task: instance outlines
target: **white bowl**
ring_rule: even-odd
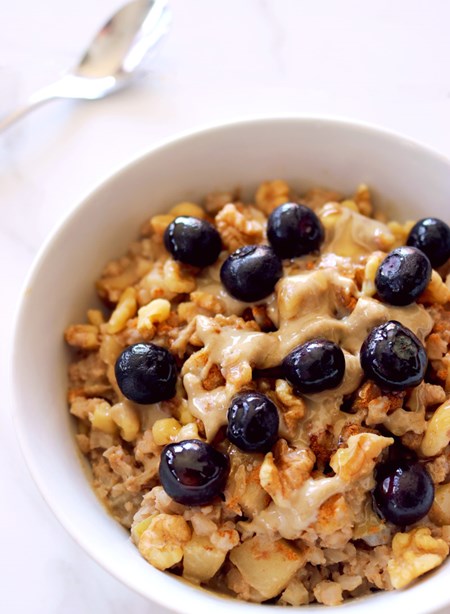
[[[180,200],[195,200],[211,190],[241,186],[252,190],[260,181],[271,178],[282,178],[301,190],[320,184],[349,194],[361,182],[368,183],[388,213],[400,219],[417,218],[432,214],[446,218],[450,199],[450,161],[406,139],[367,126],[328,119],[278,118],[238,122],[189,134],[157,147],[116,173],[89,196],[64,221],[42,249],[27,282],[17,320],[13,361],[13,381],[15,396],[15,420],[22,448],[32,474],[46,500],[68,532],[98,563],[137,592],[178,612],[197,614],[228,614],[232,606],[234,614],[246,614],[272,606],[253,605],[221,597],[182,582],[170,574],[157,571],[142,558],[123,528],[108,516],[91,489],[74,442],[73,427],[66,405],[66,370],[68,355],[62,338],[65,325],[80,320],[94,300],[93,283],[107,260],[120,255],[134,237],[142,221]],[[343,611],[379,614],[380,610],[424,614],[450,603],[450,567],[446,564],[407,590],[389,593],[381,593],[325,611],[330,614]],[[322,607],[301,607],[304,614]]]

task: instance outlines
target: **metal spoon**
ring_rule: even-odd
[[[143,60],[148,58],[158,42],[167,31],[170,21],[170,13],[167,0],[132,0],[112,16],[95,37],[77,66],[57,81],[35,92],[24,105],[0,120],[0,132],[45,102],[59,98],[94,100],[102,98],[128,85],[136,76],[144,74]]]

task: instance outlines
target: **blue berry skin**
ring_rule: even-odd
[[[227,436],[229,440],[241,450],[248,452],[268,452],[272,447],[278,438],[279,418],[277,409],[273,402],[264,394],[252,391],[238,393],[233,399],[228,410],[228,419]]]
[[[308,207],[302,204],[286,203],[275,209],[269,216],[267,228],[267,237],[277,255],[282,259],[293,258],[308,254],[318,249],[323,241],[324,237],[324,232],[322,224],[316,214]]]
[[[151,343],[137,343],[126,348],[120,355],[115,364],[115,374],[118,386],[126,398],[139,404],[148,404],[155,403],[172,398],[175,394],[177,375],[177,369],[173,355],[166,349]]]
[[[407,305],[415,301],[425,289],[431,279],[432,269],[429,259],[423,252],[414,247],[404,246],[395,249],[389,253],[379,267],[375,279],[375,285],[379,296],[381,300],[392,305],[401,306]]]
[[[443,265],[450,257],[450,227],[443,221],[437,218],[425,218],[420,220],[414,225],[409,234],[406,244],[419,249],[426,254],[430,261],[433,268],[437,268]]]
[[[247,245],[230,254],[221,267],[220,276],[222,283],[229,294],[240,301],[251,302],[262,300],[273,292],[276,284],[282,275],[282,263],[271,247],[264,245]]]
[[[395,462],[390,462],[378,467],[376,474],[376,486],[373,492],[373,498],[376,510],[381,517],[394,524],[403,527],[414,523],[426,516],[434,501],[434,487],[433,482],[426,468],[420,463],[408,460],[402,460]]]
[[[222,248],[222,244],[220,236],[218,232],[214,226],[208,222],[191,216],[179,216],[169,224],[164,233],[164,244],[175,260],[197,267],[205,267],[211,265],[217,260]]]
[[[159,469],[159,479],[166,493],[177,502],[185,505],[194,506],[207,505],[223,491],[229,474],[230,465],[228,456],[218,451],[209,444],[197,439],[193,439],[167,445],[162,450]]]
[[[342,382],[345,372],[345,358],[342,349],[330,340],[320,338],[316,338],[297,347],[283,359],[282,367],[285,378],[294,386],[295,390],[301,393],[315,393],[334,388]]]
[[[413,332],[397,321],[391,320],[377,327],[373,328],[361,347],[360,358],[361,366],[366,376],[373,381],[383,389],[395,391],[402,391],[408,388],[417,386],[424,378],[427,366],[427,356],[423,345]]]

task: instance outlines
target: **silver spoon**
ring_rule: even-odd
[[[149,56],[168,29],[170,17],[167,0],[132,0],[115,13],[97,34],[77,66],[65,74],[57,81],[35,92],[24,105],[0,120],[0,132],[45,102],[59,98],[92,100],[102,98],[126,86],[137,76],[144,74],[143,60]]]

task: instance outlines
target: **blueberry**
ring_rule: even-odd
[[[267,236],[269,241],[277,255],[281,258],[295,258],[309,253],[318,249],[324,238],[324,233],[322,225],[316,214],[308,207],[304,205],[292,203],[285,203],[275,209],[269,216],[267,228]]]
[[[337,387],[342,382],[345,371],[345,359],[342,349],[332,341],[322,338],[316,338],[297,347],[284,358],[282,365],[285,377],[300,393],[314,393]]]
[[[434,487],[432,479],[424,466],[417,462],[406,460],[401,460],[394,462],[390,462],[378,467],[376,474],[376,484],[373,494],[376,509],[380,515],[388,521],[399,526],[411,525],[426,516],[434,501]]]
[[[426,254],[430,261],[434,269],[444,264],[450,257],[450,227],[442,220],[435,218],[424,218],[417,222],[410,231],[407,241],[408,246],[416,247]]]
[[[177,502],[186,505],[204,505],[208,504],[223,491],[229,473],[230,465],[228,457],[214,448],[209,444],[197,439],[193,439],[167,445],[162,450],[159,469],[159,477],[161,484],[168,495]]]
[[[392,320],[372,329],[361,347],[360,358],[361,366],[367,377],[371,379],[383,389],[395,391],[401,391],[416,386],[423,380],[427,366],[427,356],[423,345],[413,332],[397,321]]]
[[[173,355],[166,349],[151,343],[137,343],[126,348],[120,355],[115,364],[115,375],[119,388],[126,398],[140,404],[148,404],[155,403],[172,398],[175,394],[175,390],[177,378],[177,370]]]
[[[247,245],[230,254],[221,267],[220,275],[222,283],[231,296],[241,301],[250,302],[258,301],[266,297],[273,292],[276,284],[282,275],[282,264],[280,259],[275,253],[272,248],[266,245]]]
[[[270,450],[278,437],[279,418],[277,409],[273,402],[264,394],[252,391],[238,393],[233,399],[228,410],[228,421],[227,436],[230,441],[240,449],[247,452],[266,452]]]
[[[375,279],[375,284],[378,294],[382,301],[393,305],[402,306],[408,305],[417,299],[429,283],[431,277],[432,269],[429,259],[423,252],[413,247],[408,247],[404,246],[395,249],[388,254],[379,267]]]
[[[174,259],[193,266],[200,267],[205,267],[212,264],[217,260],[222,248],[222,244],[220,236],[215,227],[207,221],[188,216],[179,216],[169,224],[164,233],[164,243],[166,248],[172,255]]]

